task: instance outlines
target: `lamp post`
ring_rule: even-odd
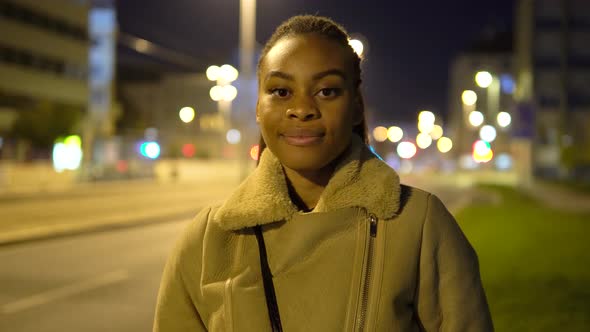
[[[239,169],[239,181],[245,179],[249,173],[251,161],[249,155],[250,146],[257,138],[258,131],[254,129],[253,122],[256,96],[255,61],[256,39],[256,0],[240,0],[239,15],[240,32],[239,47],[239,68],[241,76],[240,83],[241,90],[240,99],[240,127],[242,136],[239,151]]]
[[[231,126],[231,104],[237,95],[237,89],[230,83],[237,79],[239,74],[237,70],[233,66],[226,64],[219,67],[217,66],[211,66],[207,69],[206,74],[207,78],[212,81],[216,81],[216,85],[210,89],[210,98],[218,103],[218,111],[223,120],[222,132],[226,132]]]

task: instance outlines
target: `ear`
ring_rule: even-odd
[[[259,105],[259,101],[257,101],[256,106],[256,123],[259,124],[260,124],[260,114]]]

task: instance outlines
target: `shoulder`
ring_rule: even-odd
[[[197,253],[202,252],[203,248],[202,248],[204,239],[208,233],[210,233],[212,229],[218,228],[215,224],[213,217],[218,209],[220,208],[220,204],[216,204],[207,206],[201,209],[185,227],[177,240],[173,255],[178,257],[179,260],[188,255],[193,256]]]
[[[429,192],[419,188],[403,184],[400,184],[400,205],[399,214],[408,213],[417,214],[421,214],[425,216],[430,204],[434,201],[441,201],[435,195]]]
[[[401,184],[400,201],[400,208],[398,214],[401,217],[409,217],[414,222],[418,222],[422,227],[426,224],[431,223],[455,223],[454,218],[445,205],[438,196],[428,191],[418,188]]]

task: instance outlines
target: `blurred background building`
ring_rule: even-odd
[[[473,145],[479,140],[485,140],[493,146],[492,153],[495,160],[501,163],[495,166],[500,169],[509,169],[512,162],[511,146],[512,128],[513,93],[515,87],[512,44],[512,31],[490,26],[483,30],[480,38],[476,40],[452,61],[449,72],[449,126],[450,136],[455,142],[452,155],[458,162],[458,167],[462,169],[469,169],[476,166],[473,157]]]
[[[515,97],[518,103],[517,111],[521,116],[526,126],[519,135],[533,137],[533,166],[536,175],[541,177],[590,179],[590,2],[585,0],[522,0],[517,3],[516,20],[516,60],[517,84]]]
[[[2,158],[14,158],[21,159],[37,157],[48,157],[47,150],[42,148],[52,143],[56,136],[64,134],[79,122],[88,103],[88,54],[89,48],[88,25],[88,5],[81,2],[75,2],[64,0],[48,1],[22,0],[1,0],[0,5],[0,102],[0,133],[3,138]]]

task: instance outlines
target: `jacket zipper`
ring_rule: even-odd
[[[361,309],[359,321],[359,332],[364,331],[367,312],[368,301],[369,293],[369,287],[372,275],[372,262],[374,247],[374,242],[376,237],[377,229],[377,217],[373,214],[369,214],[370,226],[370,232],[368,252],[364,285],[363,284],[361,303]]]

